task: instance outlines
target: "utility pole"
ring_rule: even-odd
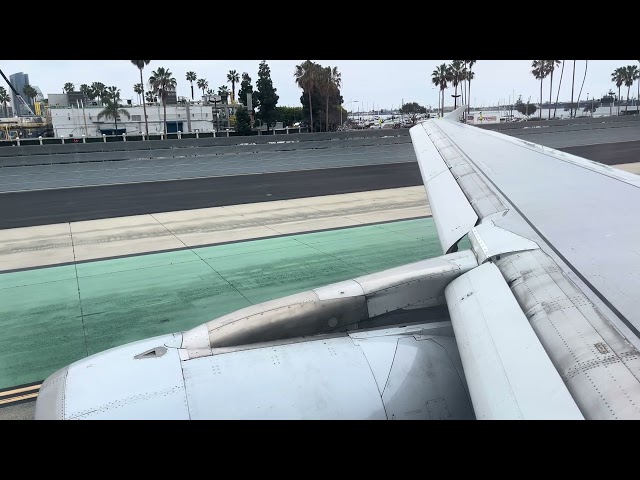
[[[573,118],[573,108],[574,92],[575,72],[575,60],[573,60],[573,69],[572,84],[571,103],[570,114],[570,118]]]
[[[219,130],[219,115],[217,109],[217,96],[214,96],[214,107],[216,115],[216,134]]]
[[[82,107],[82,110],[84,123],[85,135],[88,136],[88,133],[86,119],[84,107],[84,103],[82,99],[81,98],[80,103]]]

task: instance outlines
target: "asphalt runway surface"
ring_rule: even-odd
[[[636,162],[640,161],[640,140],[636,141],[631,141],[615,143],[608,143],[592,145],[587,145],[568,147],[560,149],[565,152],[592,160],[609,165],[613,165]]]
[[[271,173],[352,166],[375,165],[415,161],[415,153],[408,137],[386,140],[395,143],[372,146],[358,146],[340,147],[341,142],[331,142],[335,147],[319,149],[296,149],[273,152],[264,150],[257,153],[242,152],[233,154],[185,156],[185,152],[166,153],[166,157],[147,159],[9,167],[0,168],[0,193],[6,192],[128,183],[151,182],[155,181]]]
[[[222,166],[220,161],[215,161],[215,172],[210,161],[197,157],[186,159],[157,159],[144,164],[120,169],[117,165],[136,162],[106,162],[102,170],[95,173],[93,182],[99,186],[29,190],[29,184],[24,185],[25,178],[7,176],[2,168],[5,189],[12,181],[15,192],[0,194],[0,229],[169,211],[284,199],[420,185],[422,182],[411,143],[371,147],[283,152],[253,155],[249,164],[242,165],[237,159],[231,160],[235,164]],[[610,165],[640,161],[640,141],[566,147],[559,150]],[[31,169],[31,176],[46,175],[40,169],[61,167],[60,173],[48,173],[64,179],[63,169],[77,168],[78,164],[18,168]],[[198,179],[157,181],[191,174],[190,168],[198,168],[203,166]],[[302,153],[307,161],[295,163]],[[261,174],[237,174],[252,171],[266,172]],[[154,178],[153,182],[136,180],[135,176],[140,179]],[[350,164],[361,165],[346,168]],[[126,173],[130,167],[134,172]],[[271,169],[279,173],[268,173]]]
[[[626,142],[640,140],[640,126],[611,127],[607,128],[595,124],[591,129],[582,125],[580,129],[571,129],[558,127],[534,128],[515,130],[498,130],[498,132],[512,136],[524,140],[554,148],[561,149],[568,147],[583,146],[599,144],[607,144],[621,142]]]
[[[394,164],[273,173],[258,175],[243,175],[159,182],[153,182],[31,191],[0,194],[0,225],[2,229],[152,213],[297,198],[422,185],[422,180],[417,161]]]

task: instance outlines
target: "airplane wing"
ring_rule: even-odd
[[[36,406],[36,418],[362,418],[595,419],[640,418],[640,217],[633,211],[640,202],[640,178],[562,152],[456,122],[464,107],[446,117],[418,123],[410,132],[444,255],[247,307],[183,332],[140,341],[93,355],[57,371],[44,382]],[[428,318],[439,307],[447,312],[446,318]],[[458,251],[462,238],[468,238],[471,250]]]
[[[636,211],[640,201],[640,177],[565,153],[498,133],[443,119],[439,121],[426,121],[412,128],[410,132],[428,195],[443,250],[452,253],[461,237],[467,236],[480,265],[493,264],[499,271],[543,347],[586,419],[640,418],[640,356],[638,351],[640,324],[640,217]],[[478,318],[478,310],[460,310],[460,277],[447,287],[447,301],[458,341]],[[474,377],[470,372],[481,361],[490,347],[479,348],[477,338],[468,340],[472,345],[461,353],[472,397]],[[499,281],[493,294],[494,300],[506,303],[509,298],[498,293]],[[475,281],[476,292],[491,277]],[[490,336],[498,343],[501,331],[495,329]],[[493,348],[509,350],[508,342]],[[489,384],[479,386],[488,396]],[[463,276],[477,275],[480,267]],[[477,391],[478,402],[486,399]],[[517,343],[517,335],[509,341]],[[514,327],[504,324],[501,329]]]

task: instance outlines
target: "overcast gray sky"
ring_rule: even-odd
[[[337,66],[342,75],[342,92],[347,109],[363,109],[397,107],[402,102],[417,101],[420,105],[437,107],[439,91],[431,84],[431,74],[437,65],[451,60],[313,60],[324,66]],[[31,84],[38,86],[44,94],[61,93],[65,82],[73,82],[77,88],[84,83],[101,82],[108,86],[115,85],[121,89],[121,99],[134,98],[133,85],[139,81],[139,71],[127,60],[0,60],[0,68],[7,76],[20,71],[29,74]],[[474,67],[475,79],[472,83],[472,94],[476,106],[508,102],[510,95],[521,96],[526,101],[530,96],[532,102],[539,98],[539,83],[531,74],[531,60],[479,60]],[[190,85],[185,78],[186,72],[192,70],[201,78],[208,79],[210,89],[226,84],[226,74],[232,69],[250,74],[255,89],[259,60],[152,60],[144,71],[146,81],[153,69],[164,66],[172,72],[178,83],[178,95],[190,97]],[[611,73],[615,68],[626,65],[639,65],[637,60],[590,60],[581,99],[586,99],[586,95],[599,97],[615,86],[611,81]],[[267,60],[274,85],[280,98],[279,105],[298,106],[301,90],[296,86],[293,75],[296,66],[302,60]],[[572,60],[566,60],[560,100],[570,100],[571,94]],[[585,71],[585,60],[577,60],[575,76],[575,95],[576,99]],[[554,75],[554,102],[560,73],[559,69]],[[549,99],[548,80],[544,80],[544,100]],[[631,89],[631,96],[636,96],[637,88],[635,84]],[[446,105],[454,100],[447,96]],[[452,94],[454,89],[448,89],[446,95]],[[626,87],[622,92],[626,97]]]

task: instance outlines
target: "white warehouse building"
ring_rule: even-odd
[[[105,108],[101,106],[89,106],[79,107],[75,105],[68,106],[50,107],[51,123],[56,137],[68,137],[97,136],[119,134],[125,132],[129,135],[137,135],[145,133],[144,111],[142,106],[122,106],[129,114],[129,118],[121,114],[117,122],[117,133],[115,119],[102,117],[98,120],[97,116]],[[211,105],[196,104],[166,105],[166,129],[164,120],[163,106],[159,104],[146,105],[149,134],[172,133],[179,131],[183,133],[197,132],[210,132],[227,128],[227,121],[223,111],[220,112],[220,119],[216,118]]]

